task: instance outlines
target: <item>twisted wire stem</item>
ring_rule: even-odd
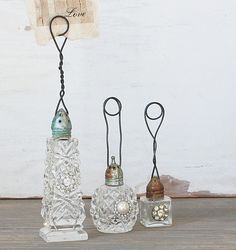
[[[61,102],[67,114],[69,113],[64,101],[65,91],[64,71],[63,69],[64,61],[63,50],[65,45],[67,41],[67,38],[65,38],[61,48],[59,46],[57,42],[54,34],[52,29],[53,23],[55,20],[56,19],[60,19],[58,18],[65,20],[67,26],[65,31],[57,36],[62,36],[66,34],[69,30],[70,25],[68,20],[66,17],[58,15],[58,16],[53,17],[50,23],[49,27],[52,38],[54,42],[59,53],[59,66],[58,68],[60,72],[60,77],[61,89],[59,95],[60,97],[58,103],[56,107],[55,114],[56,114],[59,109]]]
[[[157,148],[158,150],[157,143],[157,135],[161,126],[162,125],[165,114],[165,110],[161,103],[155,102],[150,102],[146,107],[144,111],[144,115],[145,123],[150,134],[153,139],[153,163],[152,176],[150,177],[153,177],[156,171],[156,173],[158,178],[160,177],[159,174],[159,172],[157,166]],[[160,115],[153,117],[149,116],[148,111],[149,107],[154,105],[160,107],[161,111]],[[160,121],[155,132],[153,133],[148,123],[148,120],[154,121],[155,120],[160,120]]]

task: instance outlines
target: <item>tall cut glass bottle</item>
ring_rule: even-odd
[[[44,177],[44,196],[42,202],[42,208],[41,213],[44,220],[44,226],[40,231],[40,236],[47,242],[71,241],[82,240],[88,240],[88,235],[83,229],[83,224],[82,224],[86,217],[84,207],[84,203],[82,199],[82,192],[80,186],[80,173],[79,162],[78,139],[74,138],[71,138],[71,123],[68,114],[62,109],[60,109],[55,116],[52,123],[52,131],[53,137],[47,140],[47,150],[46,167]]]

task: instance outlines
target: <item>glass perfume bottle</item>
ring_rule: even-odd
[[[124,184],[123,179],[123,173],[121,168],[121,147],[122,143],[121,120],[121,111],[122,107],[121,103],[118,99],[114,97],[109,97],[104,103],[104,115],[107,128],[107,135],[106,139],[107,143],[107,167],[105,175],[105,184],[95,190],[95,192],[92,197],[91,206],[90,212],[93,220],[94,225],[96,226],[98,231],[105,233],[123,233],[131,231],[136,222],[138,213],[138,206],[136,194],[134,192],[131,188]],[[109,130],[108,127],[108,123],[106,115],[114,116],[119,115],[120,146],[120,163],[117,164],[113,155],[111,158],[111,165],[109,162],[109,151],[108,134]],[[117,102],[119,110],[116,114],[112,114],[108,113],[106,109],[106,105],[109,100],[113,100]]]
[[[44,219],[44,226],[40,231],[40,235],[45,241],[50,242],[64,241],[87,240],[89,235],[84,231],[82,224],[86,217],[84,207],[84,203],[82,199],[82,193],[80,187],[79,151],[78,150],[78,139],[70,137],[71,129],[71,123],[68,114],[62,109],[60,109],[55,116],[52,123],[52,129],[53,137],[47,140],[47,151],[46,166],[44,178],[44,196],[42,202],[43,206],[42,207],[41,214]]]
[[[160,179],[157,167],[156,156],[157,146],[156,137],[164,118],[165,112],[164,107],[160,103],[156,102],[152,102],[147,105],[144,114],[145,120],[148,130],[151,135],[153,139],[153,150],[154,154],[153,159],[153,169],[151,179],[146,188],[146,196],[140,196],[140,223],[147,227],[157,227],[168,226],[172,225],[172,213],[171,198],[165,195],[164,194],[164,187]],[[161,114],[157,117],[150,117],[148,114],[148,109],[151,105],[155,105],[159,106],[161,110]],[[148,124],[147,119],[152,120],[156,120],[160,119],[160,122],[154,135]],[[156,176],[154,175],[156,171]]]
[[[42,207],[41,214],[44,220],[44,227],[40,229],[40,236],[47,242],[71,241],[84,240],[88,240],[88,235],[83,229],[83,222],[86,216],[85,214],[84,203],[82,199],[82,194],[80,186],[80,174],[79,161],[78,140],[71,137],[72,126],[66,106],[63,99],[65,92],[63,64],[63,58],[62,51],[66,41],[66,38],[61,49],[59,49],[52,31],[52,21],[59,17],[57,16],[50,21],[50,30],[54,41],[60,54],[60,64],[59,68],[61,75],[61,86],[60,97],[52,123],[51,128],[53,137],[47,140],[47,156],[45,164],[46,166],[44,177],[44,194],[42,202]],[[67,21],[68,26],[67,31],[69,28],[69,23],[66,18],[59,16]],[[64,108],[59,109],[60,104],[62,104]]]

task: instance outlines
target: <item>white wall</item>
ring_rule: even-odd
[[[133,187],[146,182],[151,171],[152,143],[143,120],[143,109],[149,101],[157,100],[166,107],[166,118],[159,134],[159,167],[162,174],[190,182],[189,192],[208,191],[212,193],[231,194],[236,193],[236,118],[235,100],[236,96],[236,0],[126,0],[100,0],[100,38],[75,42],[68,42],[65,52],[66,101],[69,108],[73,125],[73,134],[80,139],[81,165],[83,188],[84,194],[91,194],[95,188],[104,182],[104,173],[106,164],[105,147],[105,128],[102,112],[102,104],[105,98],[111,95],[117,96],[123,102],[123,128],[124,132],[123,165],[126,182]],[[40,47],[36,44],[33,31],[26,31],[25,26],[29,25],[24,0],[0,0],[0,118],[0,196],[5,197],[25,197],[42,195],[42,191],[46,138],[50,136],[50,124],[58,97],[59,86],[57,65],[59,56],[52,42],[45,47]]]

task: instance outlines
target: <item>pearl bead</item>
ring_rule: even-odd
[[[118,213],[124,215],[128,213],[130,208],[129,209],[129,205],[128,202],[124,201],[122,201],[118,203],[117,208]]]

